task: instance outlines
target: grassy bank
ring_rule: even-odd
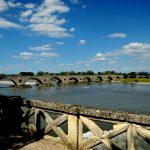
[[[150,78],[128,78],[126,79],[121,79],[119,80],[125,83],[136,82],[149,82],[150,84]]]

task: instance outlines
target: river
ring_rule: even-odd
[[[58,86],[48,87],[44,87],[32,86],[32,88],[16,88],[8,87],[8,85],[0,84],[0,95],[14,96],[14,95],[18,96],[22,96],[23,98],[27,98],[44,100],[48,100],[52,102],[56,102],[70,104],[74,104],[87,106],[98,107],[103,109],[114,110],[128,111],[128,112],[144,114],[150,114],[150,85],[136,84],[111,83],[94,83],[90,84],[86,84],[68,85]],[[126,148],[126,134],[124,133],[113,139],[114,141],[119,142],[119,144],[123,150],[127,149]],[[138,150],[149,150],[150,148],[143,139],[139,137],[139,138],[140,139],[138,143],[139,147]],[[103,127],[105,131],[106,130],[110,128],[110,124],[103,124],[101,121],[101,127]],[[92,136],[92,132],[88,132],[84,133],[84,138],[88,138]],[[105,148],[102,144],[102,146],[98,146],[93,150],[101,150],[99,149],[105,150]]]
[[[116,110],[129,111],[127,112],[137,113],[150,114],[150,85],[133,84],[113,83],[94,83],[90,84],[86,84],[68,85],[60,86],[46,87],[42,87],[34,86],[31,88],[16,88],[8,87],[2,88],[2,84],[0,84],[0,95],[4,95],[13,96],[11,95],[21,96],[24,98],[40,99],[47,100],[54,102],[82,105],[87,106],[97,107],[105,109]]]

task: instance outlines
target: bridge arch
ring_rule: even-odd
[[[114,80],[113,79],[113,77],[109,76],[105,79],[108,81]]]
[[[120,79],[120,76],[116,76],[115,79]]]
[[[6,81],[10,82],[10,85],[12,82],[13,85],[17,85],[16,81],[13,80],[8,78],[2,77],[1,79],[0,77],[0,81]]]
[[[78,83],[80,81],[76,78],[74,77],[70,77],[72,78],[69,78],[68,82],[74,83]]]
[[[25,80],[24,84],[26,84],[28,82],[35,81],[37,85],[38,83],[38,85],[43,83],[42,82],[40,79],[34,77],[30,77],[32,78],[27,78],[29,79]]]
[[[101,76],[97,76],[96,79],[97,80],[101,82],[102,80],[103,82],[103,78]]]
[[[83,80],[86,82],[88,82],[88,83],[92,81],[93,80],[89,77],[85,77]]]
[[[56,82],[54,84],[61,84],[62,83],[62,80],[59,77],[52,77],[50,80],[51,82]],[[53,83],[52,84],[53,84]]]

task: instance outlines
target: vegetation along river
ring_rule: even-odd
[[[90,84],[86,84],[68,85],[58,86],[48,87],[44,87],[32,86],[32,88],[19,88],[5,87],[4,84],[0,84],[0,95],[4,95],[13,96],[11,95],[21,96],[24,98],[41,99],[45,100],[44,99],[54,102],[83,105],[88,106],[92,106],[101,108],[105,109],[126,111],[136,113],[150,114],[150,85],[134,84],[112,83],[94,83]]]

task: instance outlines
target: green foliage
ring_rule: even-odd
[[[37,74],[38,75],[40,76],[45,75],[49,75],[49,72],[38,71]]]
[[[126,79],[121,79],[121,81],[125,83],[136,82],[150,82],[150,78],[128,78]]]
[[[34,73],[32,72],[20,72],[19,75],[24,76],[34,76]]]
[[[86,73],[86,75],[94,75],[94,72],[92,70],[88,70]]]

